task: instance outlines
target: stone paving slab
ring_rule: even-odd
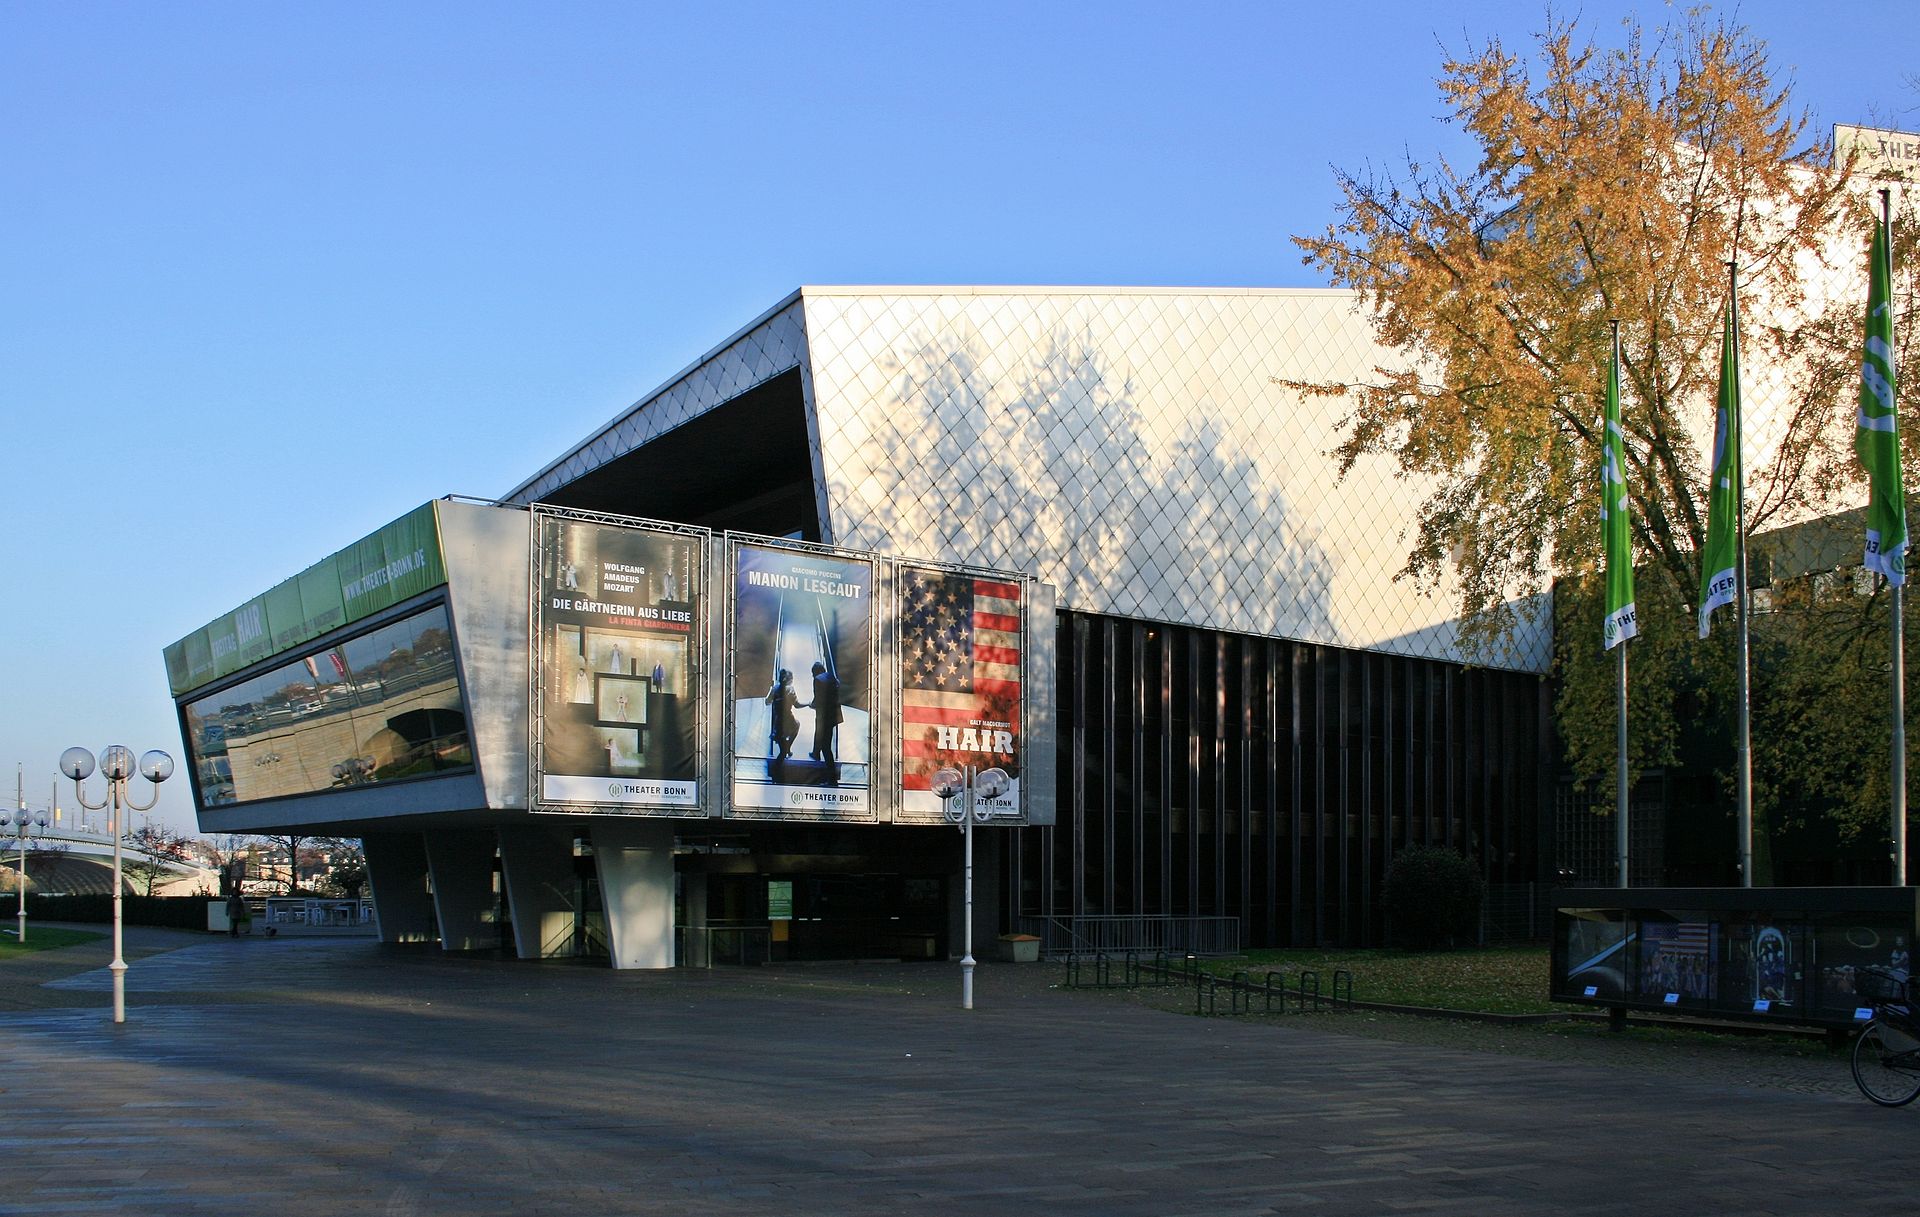
[[[1318,1018],[1268,1023],[1195,1017],[1048,990],[1038,968],[982,967],[977,1010],[960,1011],[953,968],[933,965],[643,973],[462,958],[346,940],[281,944],[203,938],[134,963],[128,1024],[114,1028],[91,969],[41,994],[66,1006],[0,1012],[0,1213],[13,1214],[723,1214],[1425,1214],[1824,1213],[1873,1207],[1889,1185],[1875,1180],[1920,1136],[1920,1111],[1883,1111],[1850,1094],[1804,1094],[1701,1077],[1353,1036]]]

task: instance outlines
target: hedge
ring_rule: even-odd
[[[205,930],[207,925],[206,909],[210,898],[203,896],[145,896],[128,894],[123,897],[123,924]],[[30,919],[84,923],[110,923],[112,919],[112,899],[109,893],[42,895],[29,892],[26,905]]]

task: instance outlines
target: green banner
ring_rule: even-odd
[[[1625,475],[1625,453],[1619,387],[1619,343],[1615,334],[1607,379],[1604,423],[1601,514],[1606,568],[1606,613],[1603,633],[1606,650],[1637,635],[1637,616],[1633,583],[1628,493]]]
[[[350,623],[372,615],[446,582],[435,504],[429,502],[167,647],[165,657],[171,691],[178,696]]]
[[[1742,540],[1740,533],[1743,481],[1741,454],[1740,397],[1738,359],[1737,314],[1734,302],[1730,297],[1726,318],[1713,464],[1708,492],[1709,528],[1703,557],[1701,595],[1698,613],[1700,638],[1709,637],[1712,611],[1737,600],[1737,560]]]
[[[1885,219],[1876,225],[1871,248],[1870,286],[1855,445],[1858,457],[1869,476],[1870,490],[1864,564],[1896,585],[1905,585],[1904,559],[1908,544],[1896,402],[1890,252]]]

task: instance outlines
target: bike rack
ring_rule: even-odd
[[[1236,970],[1223,978],[1201,968],[1193,954],[1177,960],[1160,951],[1149,961],[1143,961],[1135,950],[1122,954],[1116,979],[1114,958],[1106,952],[1065,957],[1065,988],[1138,988],[1146,985],[1167,986],[1192,982],[1195,1014],[1217,1014],[1220,988],[1227,988],[1230,1015],[1253,1014],[1256,994],[1261,998],[1262,1012],[1274,1013],[1287,1014],[1290,978],[1284,971],[1266,970],[1257,986],[1249,970]],[[1353,973],[1342,968],[1331,973],[1329,989],[1323,988],[1321,975],[1317,970],[1303,969],[1294,975],[1291,992],[1297,1013],[1319,1012],[1329,1008],[1351,1008],[1354,1001]]]

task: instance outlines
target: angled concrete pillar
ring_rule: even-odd
[[[673,823],[666,819],[598,817],[593,820],[591,832],[603,904],[606,912],[613,967],[666,969],[674,966],[674,904]]]
[[[424,833],[425,847],[443,948],[450,951],[495,948],[501,943],[496,920],[496,896],[493,886],[493,861],[497,844],[495,832],[484,829],[451,829]]]
[[[391,943],[431,942],[438,937],[428,879],[428,868],[424,840],[419,833],[368,834],[361,839],[380,940]]]
[[[518,957],[525,959],[569,956],[575,954],[576,902],[578,885],[573,866],[573,831],[569,825],[549,823],[503,828],[498,833],[503,878]]]

